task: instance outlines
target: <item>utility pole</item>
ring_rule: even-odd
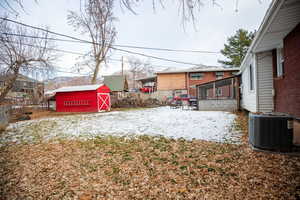
[[[122,58],[122,71],[121,69],[122,73],[122,77],[124,73],[124,68],[123,55]]]

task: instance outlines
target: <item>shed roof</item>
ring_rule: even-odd
[[[53,91],[57,92],[55,93],[60,92],[68,92],[83,91],[89,91],[96,90],[100,87],[104,85],[102,84],[97,84],[95,85],[88,85],[74,86],[62,87]]]
[[[104,84],[109,87],[112,92],[116,92],[127,91],[128,89],[128,85],[127,81],[126,76],[118,75],[113,75],[109,76],[104,76]]]

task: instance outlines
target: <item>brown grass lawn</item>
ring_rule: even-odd
[[[63,140],[50,143],[26,144],[14,146],[1,147],[0,152],[0,199],[117,199],[295,199],[299,198],[300,186],[300,158],[283,155],[253,152],[245,142],[241,145],[215,143],[196,140],[192,141],[167,139],[163,138],[142,136],[135,139],[127,140],[123,138],[110,137],[84,141],[67,141]],[[245,119],[240,116],[238,125],[245,130]]]

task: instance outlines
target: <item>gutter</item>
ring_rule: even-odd
[[[228,72],[233,71],[238,71],[241,69],[238,67],[234,67],[236,68],[221,68],[217,69],[219,68],[203,69],[192,70],[176,71],[162,71],[154,73],[156,74],[169,74],[186,73],[192,73],[196,72],[194,73],[201,72],[216,72],[220,71],[225,72],[230,71]]]

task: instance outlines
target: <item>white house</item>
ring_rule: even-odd
[[[241,75],[241,107],[251,112],[277,112],[288,113],[300,119],[300,0],[273,0],[253,41],[241,65],[240,73]]]

